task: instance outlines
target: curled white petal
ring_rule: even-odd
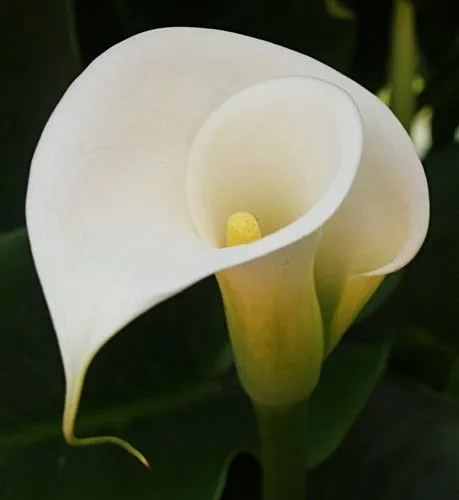
[[[231,214],[245,210],[256,217],[263,235],[269,235],[281,229],[285,230],[284,245],[291,238],[306,236],[322,226],[342,203],[352,185],[360,161],[362,146],[362,126],[357,107],[348,94],[338,87],[319,79],[298,77],[268,80],[238,93],[223,104],[209,117],[197,135],[192,146],[187,167],[188,195],[190,213],[201,239],[218,248],[225,246],[226,223]],[[251,246],[263,248],[264,255],[275,238],[266,238]],[[301,217],[301,224],[287,226]]]
[[[339,266],[329,282],[344,287],[348,275],[383,274],[403,266],[416,253],[426,234],[428,219],[428,199],[424,173],[409,139],[387,107],[360,86],[320,62],[276,45],[235,34],[203,29],[171,28],[142,33],[115,46],[93,62],[69,88],[46,125],[32,161],[26,209],[28,227],[34,259],[58,337],[67,382],[66,435],[71,438],[84,371],[97,350],[123,326],[149,308],[208,275],[275,250],[300,237],[300,220],[243,249],[214,249],[212,240],[199,237],[190,215],[186,192],[186,167],[194,139],[208,117],[235,93],[275,78],[297,76],[319,78],[344,89],[356,103],[364,128],[362,170],[335,219],[350,222],[349,230],[359,244],[353,247],[343,228],[332,219],[324,231],[336,247],[346,249],[345,272]],[[327,187],[312,206],[315,211],[331,188]],[[314,216],[318,225],[328,217]],[[384,252],[379,252],[378,242],[385,242]],[[322,204],[333,215],[331,203]]]

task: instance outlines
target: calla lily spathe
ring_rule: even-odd
[[[353,81],[309,57],[260,40],[221,31],[192,28],[166,28],[140,34],[117,45],[96,59],[71,85],[47,123],[33,158],[27,197],[27,223],[34,259],[59,341],[67,384],[63,432],[70,442],[84,375],[93,356],[110,337],[146,310],[209,275],[216,274],[221,288],[240,377],[251,398],[263,404],[282,404],[303,398],[315,385],[323,358],[337,342],[386,274],[400,269],[415,255],[424,240],[428,224],[428,193],[424,172],[407,134],[385,105]],[[263,238],[249,244],[226,248],[225,234],[228,218],[237,211],[249,212],[257,218]],[[294,373],[297,379],[287,392],[280,382]]]

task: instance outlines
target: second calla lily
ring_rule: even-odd
[[[420,248],[427,232],[429,209],[427,185],[422,168],[408,135],[385,105],[359,85],[334,70],[306,56],[260,40],[221,31],[187,28],[168,28],[142,33],[119,44],[97,58],[71,85],[47,123],[33,158],[27,197],[27,222],[33,255],[58,338],[67,381],[63,428],[68,441],[77,443],[73,429],[85,373],[94,355],[112,335],[145,311],[209,275],[216,274],[221,289],[238,372],[244,387],[254,402],[267,405],[292,404],[308,396],[318,380],[321,364],[386,275],[406,265]],[[110,438],[134,452],[125,442]]]

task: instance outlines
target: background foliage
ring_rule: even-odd
[[[342,71],[376,94],[388,84],[393,1],[335,0],[241,1],[197,0],[193,2],[126,0],[43,0],[18,0],[1,5],[0,57],[2,112],[0,119],[0,391],[0,500],[44,499],[155,498],[159,500],[256,498],[259,494],[259,468],[255,457],[258,446],[253,412],[234,375],[219,294],[214,279],[208,279],[140,317],[107,345],[90,368],[77,427],[79,435],[113,432],[131,441],[149,457],[153,467],[149,472],[122,451],[108,446],[76,449],[64,444],[59,431],[64,382],[56,341],[32,261],[24,224],[24,204],[30,159],[45,121],[72,79],[101,52],[134,33],[162,26],[183,25],[219,28],[263,38],[312,56]],[[421,253],[405,271],[388,279],[327,363],[319,386],[313,397],[308,425],[311,453],[307,465],[312,471],[310,482],[311,499],[403,499],[438,500],[459,498],[459,407],[459,334],[456,317],[459,306],[459,147],[454,141],[459,119],[459,17],[453,0],[415,0],[418,49],[417,76],[423,79],[415,102],[425,125],[431,127],[431,146],[423,161],[431,191],[432,219],[430,233]]]

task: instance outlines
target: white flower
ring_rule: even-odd
[[[383,103],[350,79],[306,56],[260,40],[220,31],[186,28],[167,28],[140,34],[108,50],[89,66],[70,87],[47,123],[33,158],[27,198],[27,223],[35,262],[56,331],[63,360],[67,387],[63,429],[69,442],[78,442],[72,432],[85,371],[94,355],[109,338],[144,311],[215,272],[221,288],[239,375],[248,394],[260,404],[287,404],[306,397],[316,384],[324,355],[332,349],[386,274],[402,268],[416,253],[424,240],[428,224],[428,191],[422,167],[406,132]],[[257,219],[262,238],[229,248],[225,238],[228,218],[236,212],[247,212]]]

